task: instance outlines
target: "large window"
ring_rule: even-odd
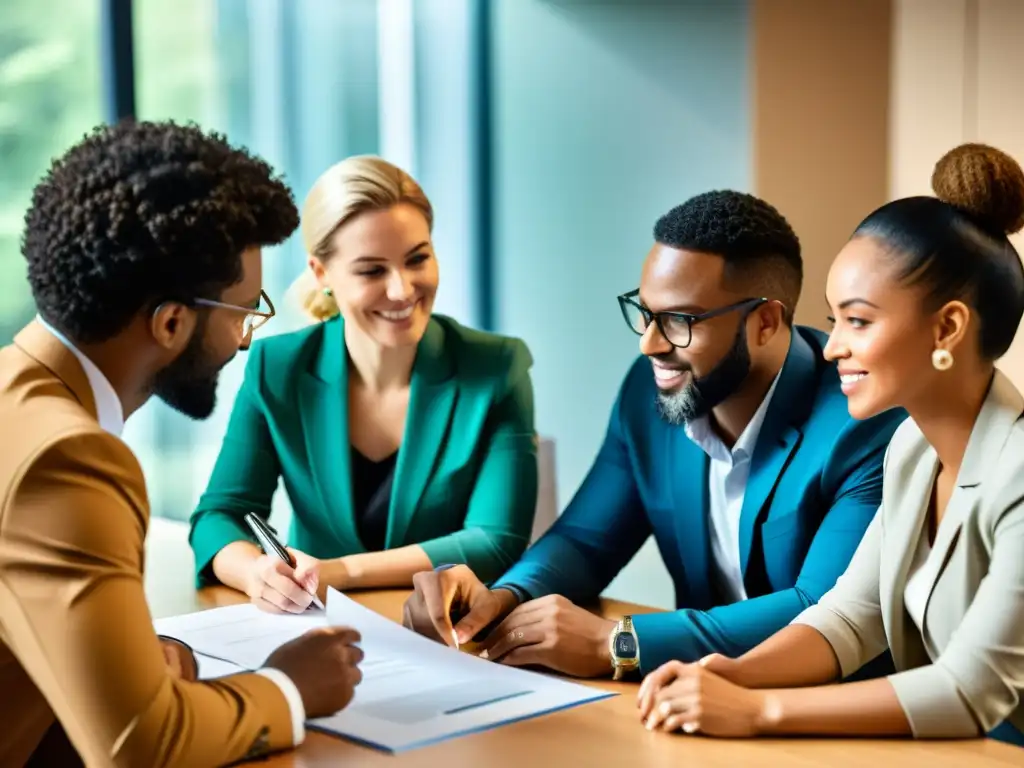
[[[23,219],[34,186],[53,158],[103,119],[99,58],[99,3],[95,0],[4,0],[0,14],[0,345],[8,343],[34,313],[20,245]]]
[[[218,24],[218,6],[227,4],[211,0],[177,0],[171,3],[160,0],[135,0],[133,8],[136,85],[136,108],[140,119],[174,119],[178,121],[194,121],[208,128],[225,129],[223,104],[224,84],[233,66],[245,69],[245,50],[238,47],[238,40],[244,41],[244,28]]]
[[[284,174],[299,204],[316,176],[332,163],[349,154],[377,152],[377,0],[179,0],[135,0],[134,12],[136,96],[138,118],[186,120],[224,132],[232,142],[251,148]],[[234,397],[241,383],[246,357],[242,353],[221,374],[217,409],[211,419],[200,422],[190,420],[153,399],[128,423],[125,436],[143,464],[154,515],[186,520],[204,489],[221,444]],[[259,331],[259,336],[291,330],[303,321],[286,297],[286,289],[306,265],[297,236],[282,246],[264,251],[264,285],[278,309],[280,316]]]
[[[379,153],[417,175],[438,209],[435,242],[444,261],[444,282],[436,310],[468,320],[475,242],[474,216],[483,194],[474,185],[474,152],[470,39],[477,2],[461,0],[133,0],[132,9],[136,118],[192,121],[258,153],[285,176],[300,204],[315,178],[330,165],[352,154]],[[0,0],[0,285],[0,344],[5,344],[34,314],[19,243],[30,192],[51,160],[104,118],[101,70],[100,0]],[[124,436],[143,464],[153,515],[186,520],[208,481],[243,374],[246,356],[242,353],[223,372],[216,411],[211,419],[194,423],[154,399],[129,419]],[[278,307],[279,317],[259,331],[260,336],[288,331],[303,323],[285,291],[306,265],[297,236],[264,254],[264,286]]]
[[[135,56],[136,111],[139,119],[187,121],[228,133],[227,119],[232,70],[247,66],[245,49],[236,43],[245,43],[245,26],[225,24],[219,16],[220,8],[230,4],[216,0],[137,0],[133,4],[133,25]],[[215,458],[215,438],[223,431],[224,412],[229,409],[240,379],[234,363],[223,375],[218,408],[212,423],[190,421],[154,398],[126,425],[125,437],[143,464],[153,515],[184,520],[188,517]],[[239,6],[245,19],[245,0]]]

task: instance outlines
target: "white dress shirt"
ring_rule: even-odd
[[[37,316],[36,321],[63,344],[76,358],[82,366],[92,390],[97,412],[97,418],[101,428],[110,433],[120,437],[124,427],[123,407],[118,395],[109,381],[92,360],[75,347],[64,335],[50,325],[41,317]]]
[[[712,427],[709,415],[685,424],[686,435],[709,456],[708,484],[709,530],[712,557],[720,590],[732,603],[746,599],[739,547],[739,526],[752,455],[770,402],[778,380],[777,375],[763,401],[731,449],[726,446]]]
[[[81,364],[91,388],[95,402],[98,422],[105,431],[120,437],[124,426],[124,416],[123,407],[118,395],[109,381],[92,360],[75,347],[66,337],[37,315],[36,321],[62,343],[76,358]],[[277,684],[288,702],[292,718],[294,745],[304,742],[305,732],[304,724],[305,718],[304,704],[300,693],[292,680],[283,671],[273,668],[266,668],[255,671]]]

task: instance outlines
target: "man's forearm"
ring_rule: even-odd
[[[642,671],[647,673],[671,660],[693,663],[714,652],[735,659],[744,658],[761,646],[766,646],[773,658],[780,652],[775,642],[785,631],[788,635],[790,622],[805,608],[808,599],[797,589],[793,588],[704,611],[683,609],[674,612],[634,615],[633,621],[639,640]],[[832,682],[836,677],[822,677],[821,665],[815,663],[816,673],[812,680],[800,684]],[[761,649],[755,659],[751,674],[756,676],[761,673]],[[785,687],[792,684],[785,680],[768,681],[765,687]],[[823,637],[818,637],[828,653],[816,658],[831,658],[831,648]],[[780,657],[786,657],[789,640],[784,639]]]
[[[606,562],[609,553],[599,552],[584,553],[577,542],[569,535],[549,532],[546,536],[529,548],[521,560],[510,568],[493,586],[498,587],[508,584],[513,585],[528,593],[530,600],[552,595],[560,595],[577,604],[584,604],[597,598],[614,574],[618,573],[620,565],[616,562]]]

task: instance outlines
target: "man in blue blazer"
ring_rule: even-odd
[[[463,565],[418,574],[405,611],[406,625],[454,644],[476,639],[484,656],[512,665],[538,665],[579,676],[642,674],[673,658],[693,662],[713,652],[736,657],[769,637],[829,590],[846,567],[881,500],[883,456],[891,436],[906,414],[895,410],[862,422],[850,418],[836,367],[822,358],[826,334],[791,323],[803,276],[799,241],[786,221],[772,206],[750,195],[723,190],[697,196],[663,216],[654,228],[655,243],[644,263],[639,290],[618,297],[624,319],[639,336],[642,355],[628,371],[611,414],[604,444],[580,489],[552,528],[497,582],[487,588]],[[652,533],[675,584],[677,611],[604,620],[577,605],[595,600]]]

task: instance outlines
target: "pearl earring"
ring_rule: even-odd
[[[951,368],[954,362],[953,356],[948,350],[942,349],[935,349],[932,354],[932,363],[934,368],[939,371],[945,371]]]

